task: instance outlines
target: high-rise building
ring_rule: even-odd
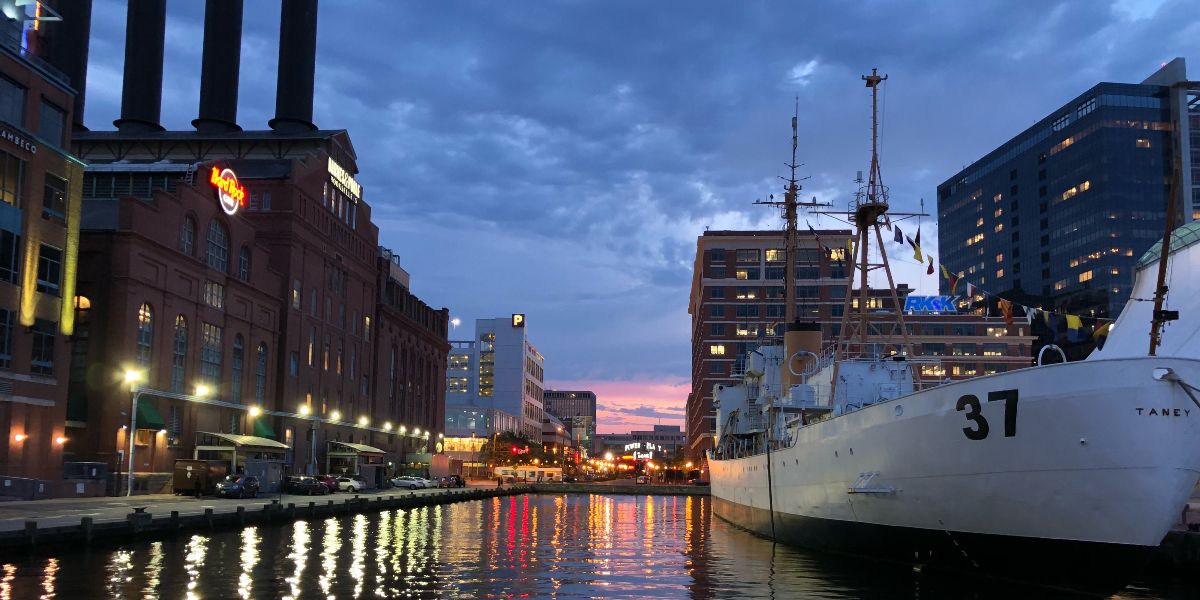
[[[73,473],[64,474],[64,462],[75,462],[76,441],[66,428],[68,403],[67,382],[71,369],[72,340],[75,334],[76,278],[84,164],[70,152],[77,88],[83,88],[79,70],[66,73],[45,61],[49,36],[68,37],[79,22],[73,6],[59,23],[38,22],[25,8],[10,4],[0,16],[0,429],[7,439],[0,447],[0,495],[28,498],[65,495],[97,495],[103,491],[102,481],[76,480]]]
[[[713,444],[715,416],[712,405],[712,389],[715,384],[733,384],[735,366],[742,364],[748,351],[759,345],[764,337],[774,335],[785,317],[784,267],[784,237],[782,231],[707,231],[698,238],[689,305],[692,324],[692,387],[688,396],[686,414],[686,454],[698,460]],[[851,232],[847,230],[801,232],[795,264],[798,318],[820,322],[827,338],[840,327],[847,281],[847,268],[842,256]],[[822,244],[835,250],[833,258],[821,249]]]
[[[553,415],[559,419],[570,428],[572,437],[578,447],[589,452],[593,452],[592,444],[596,434],[597,400],[594,392],[583,390],[546,390],[543,395],[543,405],[544,411]]]
[[[1196,100],[1200,91],[1187,85],[1183,58],[1177,58],[1140,84],[1098,83],[938,186],[939,257],[946,268],[988,292],[1022,304],[1083,316],[1116,317],[1132,290],[1134,262],[1163,234],[1166,200],[1176,156],[1181,162],[1178,203],[1181,218],[1190,219],[1200,214],[1200,105]],[[949,283],[942,279],[943,293]]]
[[[502,432],[513,432],[534,441],[541,439],[543,415],[544,358],[528,339],[524,314],[515,314],[510,317],[476,320],[474,340],[468,341],[452,341],[448,357],[445,423],[447,452],[456,458],[472,461],[489,437]]]

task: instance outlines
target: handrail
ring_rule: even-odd
[[[1038,354],[1037,361],[1038,366],[1042,366],[1044,364],[1042,358],[1046,350],[1052,348],[1060,354],[1063,363],[1068,362],[1064,351],[1058,346],[1054,344],[1047,344],[1041,348]]]

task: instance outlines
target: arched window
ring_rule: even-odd
[[[261,405],[265,400],[265,394],[267,371],[267,354],[268,350],[265,343],[260,343],[257,348],[256,365],[255,393],[256,401]]]
[[[230,397],[232,402],[237,403],[241,403],[242,399],[242,385],[244,362],[244,341],[241,334],[236,334],[233,345],[233,352],[232,375]]]
[[[250,266],[251,256],[249,248],[245,246],[242,246],[239,253],[239,263],[238,278],[244,281],[249,281],[250,273]]]
[[[175,323],[172,365],[171,391],[177,393],[185,393],[185,375],[188,334],[186,318],[182,315],[177,315]]]
[[[219,221],[215,220],[210,225],[207,240],[207,264],[211,267],[223,273],[228,273],[229,245],[228,229]]]
[[[186,216],[182,225],[180,237],[180,250],[189,256],[194,256],[194,244],[196,229],[196,223],[192,217]]]
[[[151,306],[147,303],[143,303],[139,309],[137,317],[137,349],[136,358],[137,362],[140,366],[149,368],[151,359],[151,349],[153,333],[153,316]]]

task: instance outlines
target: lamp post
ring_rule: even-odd
[[[130,384],[131,396],[130,423],[127,434],[128,440],[128,452],[129,466],[127,476],[127,496],[132,496],[133,491],[134,457],[135,447],[136,415],[137,403],[139,398],[142,393],[138,388],[138,383],[141,378],[141,372],[133,370],[126,370],[124,374],[124,381]]]

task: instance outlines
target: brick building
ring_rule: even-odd
[[[0,495],[26,497],[95,493],[95,483],[63,480],[63,463],[73,443],[65,428],[71,336],[74,332],[74,306],[83,165],[70,151],[76,94],[72,77],[48,63],[47,30],[31,26],[38,21],[0,16],[0,285],[0,420],[7,439],[0,447]]]

